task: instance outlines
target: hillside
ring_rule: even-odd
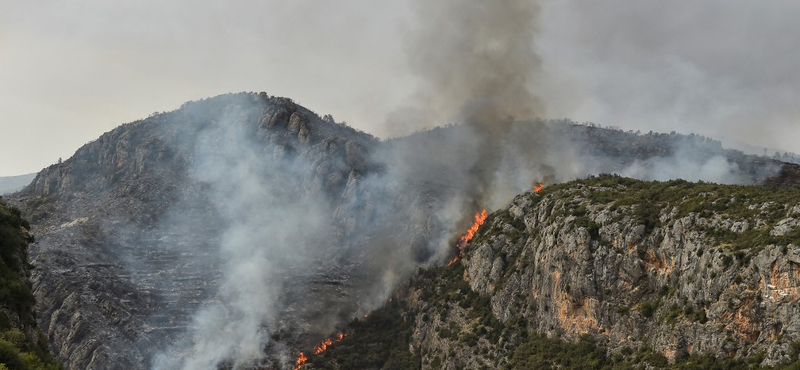
[[[321,120],[318,116],[286,99],[253,94],[232,94],[186,105],[179,110],[123,125],[78,150],[74,157],[41,171],[31,185],[14,198],[31,219],[39,239],[31,248],[31,260],[39,267],[32,274],[41,327],[68,369],[147,369],[161,351],[186,351],[179,341],[191,328],[193,315],[211,303],[225,300],[224,294],[252,295],[256,292],[219,291],[228,279],[247,283],[234,275],[236,267],[246,262],[258,263],[262,273],[253,273],[248,279],[286,279],[313,290],[292,293],[282,306],[269,308],[284,313],[274,332],[292,343],[304,343],[304,336],[325,330],[339,316],[351,317],[359,307],[332,302],[372,289],[371,280],[356,278],[372,271],[356,268],[360,259],[336,251],[344,246],[345,233],[364,222],[349,216],[346,208],[366,205],[354,203],[355,196],[368,203],[368,196],[353,188],[361,174],[372,170],[362,158],[375,139],[345,126]],[[292,260],[281,248],[335,244],[330,250],[306,254],[299,260]],[[338,294],[314,304],[297,305],[316,289],[332,285]],[[253,256],[271,248],[270,255],[287,255],[282,263]],[[271,295],[265,293],[251,298],[266,307]],[[313,211],[289,214],[288,208],[304,208],[310,204],[316,207]],[[247,240],[232,233],[232,227],[247,228]],[[342,311],[321,312],[326,303],[338,305]],[[279,219],[289,226],[267,227],[268,221]],[[315,264],[317,268],[301,272],[297,264]],[[248,302],[237,315],[250,315]],[[353,245],[346,251],[356,256],[360,247]],[[295,319],[311,326],[299,331]],[[321,261],[336,255],[337,265]],[[286,243],[261,243],[282,237]],[[218,338],[233,344],[235,338]],[[301,227],[315,232],[299,233]],[[264,248],[259,252],[246,248]]]
[[[800,184],[800,166],[729,151],[707,138],[674,134],[637,134],[559,121],[516,122],[500,135],[492,167],[479,167],[486,160],[476,153],[487,140],[464,126],[443,127],[384,142],[285,99],[261,93],[237,93],[187,103],[177,109],[123,125],[80,148],[73,157],[42,170],[27,188],[9,198],[30,220],[38,241],[30,246],[30,259],[38,268],[31,272],[39,324],[56,356],[70,369],[210,369],[219,366],[287,366],[299,350],[311,348],[350,320],[374,310],[421,267],[437,265],[452,257],[452,242],[468,225],[474,202],[487,201],[483,206],[499,208],[540,180],[552,185],[604,171],[649,179],[671,176],[744,184]]]
[[[21,370],[57,370],[62,367],[49,355],[47,340],[38,329],[34,314],[34,299],[29,278],[31,266],[27,263],[28,245],[34,238],[28,234],[29,223],[21,217],[20,209],[10,208],[0,197],[0,369]]]
[[[629,369],[646,367],[684,369],[795,368],[800,364],[800,246],[800,189],[730,186],[679,181],[646,182],[611,176],[602,176],[549,187],[537,194],[531,192],[518,196],[510,207],[491,213],[456,264],[424,271],[383,308],[349,325],[346,338],[320,355],[311,357],[303,369],[508,369],[552,368],[573,369]]]

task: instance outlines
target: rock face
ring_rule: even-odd
[[[375,314],[377,318],[353,322],[351,335],[327,353],[310,359],[312,369],[342,369],[352,365],[378,369],[391,364],[401,369],[496,369],[554,367],[579,368],[587,353],[594,353],[585,366],[630,365],[663,368],[674,362],[721,368],[749,368],[748,360],[768,366],[799,360],[796,348],[800,343],[800,226],[796,221],[800,207],[800,188],[789,189],[695,184],[680,181],[649,183],[611,176],[604,176],[549,187],[537,194],[531,192],[516,197],[510,206],[491,214],[464,251],[461,260],[447,267],[422,271],[396,298]],[[540,335],[581,343],[565,359],[560,351],[567,346]],[[383,329],[387,315],[397,317],[391,329]],[[404,350],[379,351],[388,342]],[[383,358],[371,362],[359,358]],[[599,353],[594,343],[603,343]]]
[[[491,296],[493,312],[500,321],[525,320],[536,331],[576,339],[585,333],[604,337],[612,345],[646,344],[672,359],[681,354],[710,353],[732,356],[748,356],[764,350],[769,364],[784,360],[791,342],[800,339],[798,303],[800,297],[800,230],[792,217],[796,213],[800,195],[796,188],[769,194],[774,190],[760,188],[746,189],[712,185],[692,185],[682,182],[642,184],[611,178],[559,187],[542,195],[528,194],[517,197],[512,205],[497,216],[464,259],[467,280],[474,291]]]

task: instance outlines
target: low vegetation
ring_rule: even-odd
[[[787,203],[787,199],[800,201],[800,187],[725,185],[701,182],[697,183],[680,180],[662,182],[654,181],[643,181],[612,175],[600,175],[564,184],[557,184],[544,189],[542,195],[558,193],[569,195],[576,189],[589,188],[588,197],[592,203],[608,205],[613,212],[621,207],[632,207],[635,215],[645,227],[646,234],[662,225],[661,216],[668,215],[672,218],[679,218],[694,214],[703,219],[718,221],[720,225],[700,226],[700,230],[713,238],[713,244],[734,251],[750,251],[756,253],[766,245],[783,245],[800,242],[800,226],[785,235],[772,235],[771,232],[779,222],[793,215],[800,219],[800,206],[796,203]],[[580,226],[590,226],[589,220],[581,220],[582,213],[580,206],[569,204],[565,211],[579,218]],[[733,230],[726,224],[736,222],[742,226],[740,230]],[[537,200],[542,197],[532,197]]]

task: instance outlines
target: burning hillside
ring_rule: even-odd
[[[549,184],[589,174],[596,169],[627,169],[649,153],[669,153],[692,143],[679,135],[648,137],[592,128],[555,122],[512,123],[504,141],[533,143],[548,155],[526,157],[512,145],[500,148],[498,167],[478,175],[492,179],[482,191],[490,197],[472,197],[479,157],[473,146],[482,144],[467,126],[441,128],[385,142],[325,120],[286,99],[259,94],[234,94],[186,104],[181,109],[119,127],[77,151],[74,157],[42,171],[28,188],[11,198],[31,219],[38,242],[31,246],[31,258],[38,267],[32,271],[39,316],[49,319],[39,323],[68,369],[85,369],[91,362],[108,369],[146,369],[153,360],[165,369],[254,360],[263,356],[263,348],[298,347],[321,340],[351,319],[383,305],[396,286],[421,266],[444,263],[453,257],[453,232],[462,239],[473,237],[489,213],[477,210],[502,208],[517,194]],[[708,158],[720,158],[731,178],[743,183],[762,182],[777,163],[722,151],[696,158],[700,169]],[[75,315],[92,318],[91,324],[58,331]],[[624,143],[649,143],[664,147],[643,152]],[[91,343],[104,343],[93,352],[80,350]],[[653,165],[677,163],[663,158]],[[216,342],[191,343],[197,337]],[[271,343],[275,332],[283,343]],[[464,240],[456,240],[456,249],[463,248]],[[783,183],[792,184],[791,171]],[[563,165],[564,158],[571,158],[571,166]],[[208,345],[218,351],[200,350]]]
[[[800,222],[800,188],[774,188],[691,183],[686,181],[644,182],[617,176],[601,176],[551,186],[544,194],[521,193],[510,205],[490,215],[456,264],[423,270],[389,302],[369,316],[376,319],[352,322],[356,329],[346,342],[313,359],[314,369],[369,368],[424,369],[461,368],[465,369],[616,368],[688,369],[695,368],[788,370],[800,364],[800,353],[790,350],[800,345],[797,278],[793,273],[800,258]],[[730,231],[747,223],[749,231]],[[756,218],[767,222],[756,227]],[[770,340],[781,335],[785,340]]]
[[[331,338],[327,338],[324,340],[314,348],[314,354],[318,355],[322,353],[327,350],[330,346],[343,340],[346,335],[347,334],[339,332],[335,337]],[[299,370],[302,369],[303,365],[308,361],[308,357],[306,357],[305,353],[301,351],[298,357],[295,362],[295,370]]]
[[[480,227],[485,221],[487,217],[486,209],[483,210],[475,214],[473,223],[467,230],[458,240],[455,244],[456,255],[448,264],[448,266],[456,262],[459,258],[464,249],[467,244],[474,236]]]

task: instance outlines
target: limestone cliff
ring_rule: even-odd
[[[457,263],[445,268],[424,271],[373,319],[353,322],[352,334],[324,355],[311,359],[308,368],[348,368],[457,369],[517,369],[549,367],[583,368],[580,361],[593,362],[593,368],[669,367],[682,368],[749,368],[757,365],[772,366],[798,360],[800,329],[800,188],[746,187],[683,182],[643,182],[609,175],[554,186],[517,196],[511,205],[490,215]],[[367,358],[388,341],[404,350],[383,351],[381,361],[361,361],[352,356],[357,352]],[[395,316],[388,339],[381,335],[388,311]],[[392,368],[399,358],[404,365]]]

